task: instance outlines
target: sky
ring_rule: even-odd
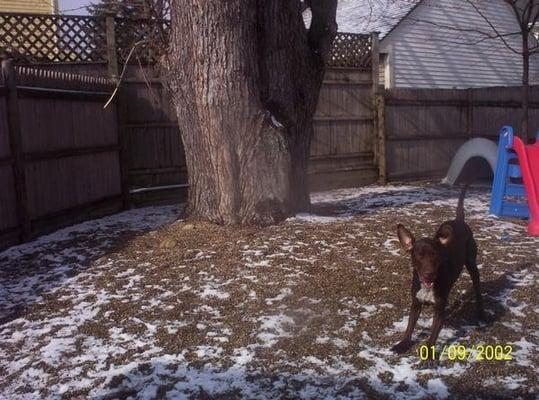
[[[61,13],[62,12],[66,11],[65,12],[69,14],[86,14],[85,8],[81,9],[78,8],[85,6],[95,1],[93,0],[59,0],[59,5]]]

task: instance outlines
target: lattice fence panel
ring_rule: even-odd
[[[19,60],[31,63],[78,62],[107,62],[106,25],[104,17],[69,16],[34,14],[16,14],[0,13],[0,50]],[[167,48],[170,31],[170,20],[153,18],[149,19],[137,19],[115,18],[116,49],[119,62],[124,63],[134,44],[138,43],[134,57],[129,62],[156,63]],[[336,36],[329,57],[328,66],[335,67],[368,68],[371,64],[371,35],[365,35],[339,32]],[[168,2],[163,0],[161,12],[168,13]]]
[[[372,57],[372,43],[370,35],[339,32],[336,36],[329,56],[327,65],[333,67],[367,68],[371,67]]]
[[[106,62],[106,35],[104,19],[80,16],[65,16],[34,14],[0,14],[0,48],[11,56],[23,61],[32,62]]]
[[[131,63],[139,60],[145,64],[157,62],[160,57],[167,48],[170,31],[170,20],[142,19],[132,19],[116,18],[116,45],[119,62],[124,64],[133,46],[137,44],[134,54],[130,60]]]

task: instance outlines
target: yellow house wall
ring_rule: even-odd
[[[40,13],[51,14],[56,12],[58,8],[57,5],[57,0],[0,0],[0,12],[10,12],[33,13]]]

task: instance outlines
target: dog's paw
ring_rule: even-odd
[[[410,349],[413,343],[411,340],[403,340],[391,348],[392,351],[398,354],[400,354],[404,353]]]

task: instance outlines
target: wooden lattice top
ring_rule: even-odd
[[[0,49],[14,58],[31,62],[106,62],[106,37],[105,22],[103,18],[97,18],[81,16],[66,16],[35,14],[12,14],[0,13]]]
[[[0,52],[5,52],[9,56],[28,63],[54,63],[63,62],[106,63],[109,59],[111,49],[116,52],[117,61],[124,63],[134,44],[138,43],[131,62],[155,63],[167,47],[171,21],[159,19],[138,19],[112,18],[112,24],[107,24],[106,17],[73,16],[59,15],[0,13]],[[338,32],[328,60],[328,67],[368,68],[371,63],[371,35],[366,35]],[[114,43],[107,44],[107,38],[114,38]],[[107,27],[114,29],[114,35],[107,31]]]
[[[371,66],[372,58],[372,42],[371,35],[339,32],[336,36],[328,59],[328,66],[335,67],[358,68],[368,68]]]

